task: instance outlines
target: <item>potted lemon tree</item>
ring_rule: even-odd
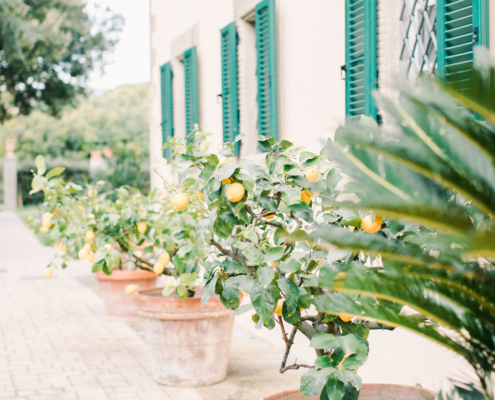
[[[305,369],[299,390],[275,395],[272,399],[297,399],[315,395],[321,399],[356,399],[360,393],[365,393],[375,399],[392,394],[397,398],[432,398],[431,392],[414,388],[362,386],[357,371],[365,362],[368,356],[368,334],[370,329],[383,328],[377,324],[354,318],[343,310],[337,313],[328,313],[320,306],[319,297],[338,292],[351,269],[358,267],[354,261],[359,258],[359,248],[342,250],[321,246],[306,239],[314,237],[315,229],[322,223],[338,227],[349,233],[355,230],[374,232],[379,221],[375,219],[361,221],[352,210],[336,209],[332,207],[338,194],[334,187],[341,174],[323,156],[309,152],[286,141],[277,143],[274,138],[260,138],[260,145],[267,151],[265,167],[248,160],[236,160],[233,156],[235,143],[228,143],[216,154],[205,152],[206,136],[197,131],[193,136],[166,145],[175,145],[176,159],[184,160],[183,189],[195,194],[207,211],[207,217],[198,223],[197,230],[204,233],[212,248],[212,263],[204,273],[205,285],[202,302],[206,308],[212,296],[219,297],[221,302],[237,314],[253,310],[252,320],[259,328],[280,329],[286,348],[280,367],[281,374],[289,370]],[[286,363],[297,334],[306,336],[310,349],[315,352],[315,364]],[[400,310],[396,305],[383,300],[378,307],[398,314]],[[250,302],[241,306],[240,293],[249,296]],[[357,293],[354,301],[359,301],[360,297]]]
[[[66,182],[60,177],[64,168],[55,168],[47,173],[43,159],[40,155],[37,160],[37,170],[32,181],[33,193],[41,191],[45,194],[44,212],[40,219],[31,218],[28,222],[35,231],[44,234],[48,243],[58,248],[53,259],[45,269],[45,275],[50,278],[57,267],[66,268],[68,260],[86,259],[92,264],[92,270],[99,282],[102,295],[110,315],[135,316],[135,308],[130,295],[138,290],[152,287],[160,274],[173,276],[168,287],[176,290],[182,297],[187,296],[187,289],[193,289],[199,266],[185,267],[189,259],[200,260],[202,247],[197,245],[190,231],[194,232],[196,221],[193,208],[182,219],[174,214],[174,210],[167,199],[153,190],[146,196],[131,187],[122,187],[114,191],[99,193],[100,183],[84,188],[71,182]]]

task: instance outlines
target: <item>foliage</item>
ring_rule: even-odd
[[[357,320],[352,321],[342,313],[331,314],[325,311],[325,299],[339,290],[334,288],[352,269],[365,267],[349,265],[353,251],[328,251],[300,240],[314,235],[316,229],[322,221],[338,229],[357,225],[354,213],[331,209],[337,193],[333,188],[338,171],[321,156],[306,151],[287,141],[276,143],[274,138],[261,137],[259,143],[267,151],[265,167],[246,159],[238,161],[233,157],[235,144],[229,142],[218,152],[208,152],[207,135],[198,131],[186,138],[179,138],[164,147],[174,146],[176,163],[183,164],[178,183],[189,193],[195,193],[196,202],[202,196],[209,216],[197,224],[198,235],[207,235],[214,250],[213,261],[206,271],[203,305],[211,295],[218,294],[226,307],[236,310],[234,316],[254,308],[253,322],[272,330],[278,324],[282,330],[287,349],[280,372],[303,367],[310,368],[301,379],[301,392],[307,395],[321,394],[321,399],[357,399],[361,381],[356,371],[366,361],[368,354],[368,327]],[[299,364],[285,366],[296,332],[304,334],[311,342],[317,356],[314,366]],[[381,302],[376,307],[385,312],[399,314],[400,308],[390,303]],[[242,291],[249,295],[251,304],[240,306],[239,296]],[[287,334],[285,324],[292,325],[292,333]],[[362,296],[355,294],[353,299],[358,302]]]
[[[454,85],[425,79],[401,90],[399,103],[379,96],[380,108],[389,116],[390,122],[381,129],[369,118],[362,118],[339,129],[333,142],[329,141],[322,153],[339,166],[341,176],[350,179],[341,194],[354,196],[354,201],[345,200],[343,195],[332,206],[338,210],[348,210],[361,217],[370,211],[386,220],[381,230],[373,235],[356,231],[352,233],[322,224],[316,228],[316,238],[307,238],[310,242],[326,249],[330,246],[345,250],[362,251],[369,256],[381,256],[384,265],[380,268],[365,268],[357,261],[341,286],[340,293],[331,293],[321,300],[320,307],[328,313],[337,314],[343,309],[348,313],[394,326],[402,326],[431,339],[462,355],[474,368],[480,379],[481,389],[461,384],[454,391],[463,398],[494,398],[493,375],[495,368],[495,252],[495,225],[493,221],[495,210],[495,65],[488,54],[478,51],[476,55],[477,65],[470,78],[469,90],[460,90]],[[411,307],[420,313],[418,319],[428,318],[429,323],[415,322],[375,306],[376,299],[393,301]],[[361,296],[359,303],[355,302],[356,292]],[[473,111],[484,119],[473,118]]]
[[[14,106],[22,116],[29,114],[35,101],[43,104],[52,115],[57,115],[63,106],[70,102],[79,93],[83,93],[85,79],[96,66],[104,64],[104,53],[113,49],[116,43],[116,33],[120,31],[123,21],[121,16],[112,14],[108,9],[103,12],[98,20],[89,16],[85,2],[81,0],[62,1],[56,0],[35,1],[31,0],[0,0],[0,85],[4,88],[0,100],[0,122],[5,121],[13,112]]]
[[[166,195],[160,196],[155,188],[146,196],[139,191],[128,186],[121,187],[114,192],[99,192],[103,183],[89,185],[85,188],[72,182],[66,183],[60,176],[64,171],[60,166],[47,172],[43,157],[39,156],[36,161],[37,169],[32,182],[32,193],[43,192],[45,200],[43,207],[46,211],[40,219],[31,218],[28,222],[36,233],[41,232],[47,235],[48,243],[59,247],[60,251],[49,264],[48,268],[58,267],[56,259],[60,258],[62,268],[67,268],[67,261],[87,258],[92,264],[92,272],[102,271],[109,275],[114,268],[136,267],[175,277],[178,283],[175,288],[177,294],[183,298],[187,297],[189,290],[193,291],[205,250],[202,236],[196,236],[197,210],[191,205],[186,212],[173,210]],[[167,286],[166,294],[172,293],[174,286]]]

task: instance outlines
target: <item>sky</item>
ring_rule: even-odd
[[[123,84],[130,84],[150,81],[150,55],[149,32],[149,0],[87,0],[88,9],[91,13],[92,6],[96,4],[103,8],[108,6],[113,11],[122,15],[125,19],[125,23],[122,31],[119,36],[120,39],[113,53],[107,54],[107,64],[104,75],[101,76],[100,70],[92,72],[88,81],[88,86],[96,92],[101,92],[112,89]]]

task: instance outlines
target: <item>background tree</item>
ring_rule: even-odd
[[[119,15],[114,14],[108,9],[100,12],[98,18],[91,17],[83,0],[0,0],[0,123],[13,114],[19,113],[23,115],[29,114],[37,102],[43,104],[52,115],[58,115],[62,107],[73,100],[77,94],[84,92],[84,84],[89,74],[95,67],[104,65],[104,53],[113,49],[117,41],[116,35],[121,29],[124,19]]]

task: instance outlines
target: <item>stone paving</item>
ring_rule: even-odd
[[[161,386],[155,383],[151,376],[147,350],[142,338],[140,319],[123,320],[106,316],[89,264],[75,261],[66,271],[56,270],[50,279],[44,278],[43,269],[53,256],[53,250],[42,245],[18,217],[9,212],[0,212],[0,399],[33,400],[118,400],[122,399],[149,400],[257,400],[267,394],[298,387],[301,371],[289,371],[282,375],[278,373],[283,347],[279,331],[254,331],[248,314],[236,318],[228,376],[224,382],[203,388],[176,388]],[[396,330],[392,332],[374,331],[370,336],[370,358],[359,372],[364,382],[409,384],[439,390],[447,377],[459,377],[464,380],[471,372],[464,362],[453,354],[433,343],[404,331]],[[304,337],[297,337],[290,363],[296,358],[302,363],[313,363],[314,358]]]

